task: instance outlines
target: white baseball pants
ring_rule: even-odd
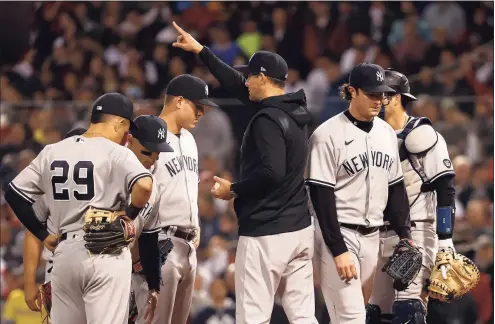
[[[337,271],[333,256],[323,240],[321,230],[317,221],[315,221],[316,226],[315,243],[315,253],[314,260],[316,275],[320,282],[322,292],[329,314],[331,324],[361,324],[365,323],[366,315],[365,305],[371,293],[374,275],[377,262],[379,246],[379,232],[377,231],[367,235],[362,235],[357,231],[343,227],[340,228],[347,247],[350,252],[358,274],[358,279],[353,279],[348,283],[342,280]]]
[[[314,228],[312,225],[304,229],[298,231],[273,235],[254,237],[239,236],[235,264],[236,324],[269,324],[274,304],[274,297],[277,292],[281,293],[282,305],[291,324],[318,324],[314,315],[315,311],[315,300],[314,293],[312,260],[314,249]]]

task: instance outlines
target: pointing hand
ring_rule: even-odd
[[[194,52],[192,53],[198,54],[203,48],[203,46],[193,37],[174,22],[173,23],[173,27],[175,28],[179,35],[177,38],[177,41],[172,44],[173,47],[177,47],[189,52]]]

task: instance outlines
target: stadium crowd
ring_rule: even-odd
[[[431,118],[436,129],[446,138],[456,174],[456,249],[474,260],[483,272],[481,282],[467,297],[448,305],[433,305],[429,315],[431,323],[493,323],[493,42],[493,2],[298,2],[184,2],[40,2],[33,18],[32,47],[17,64],[2,68],[0,76],[1,121],[0,128],[0,182],[5,185],[36,156],[45,145],[61,140],[66,132],[75,126],[88,126],[87,116],[92,101],[105,92],[121,92],[136,102],[137,114],[157,114],[163,103],[163,92],[171,78],[189,72],[208,81],[211,97],[218,98],[222,109],[209,108],[194,131],[200,153],[199,211],[201,222],[201,243],[198,253],[198,271],[190,318],[190,323],[234,323],[232,310],[235,305],[233,266],[236,244],[236,218],[232,204],[214,199],[210,193],[214,175],[235,180],[239,142],[251,112],[242,109],[218,83],[196,57],[171,46],[177,35],[171,25],[174,20],[190,32],[225,62],[232,65],[246,62],[253,53],[261,49],[278,52],[290,64],[286,91],[305,90],[315,127],[325,120],[346,109],[346,103],[338,97],[338,87],[345,81],[352,66],[365,61],[379,64],[385,68],[392,67],[411,77],[411,92],[420,99],[409,107],[409,114]],[[24,302],[22,257],[24,228],[3,199],[3,192],[0,199],[0,255],[2,320],[18,324],[42,322],[40,315],[29,311]],[[322,324],[328,317],[315,279],[318,315]],[[276,304],[272,323],[287,323],[281,306]],[[39,282],[43,281],[44,263],[39,270]]]

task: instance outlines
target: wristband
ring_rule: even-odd
[[[437,210],[437,234],[442,235],[452,235],[452,218],[454,215],[454,209],[451,207],[438,207]]]
[[[130,204],[126,209],[126,215],[132,219],[133,220],[137,217],[139,213],[142,209],[135,206],[131,203]]]

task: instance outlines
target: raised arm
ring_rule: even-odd
[[[173,47],[181,48],[186,51],[198,54],[215,78],[220,82],[221,86],[229,91],[244,103],[249,102],[249,93],[247,88],[245,85],[246,80],[243,74],[226,64],[212,53],[210,49],[202,45],[193,37],[174,22],[172,23],[178,34],[177,41],[172,44]]]

